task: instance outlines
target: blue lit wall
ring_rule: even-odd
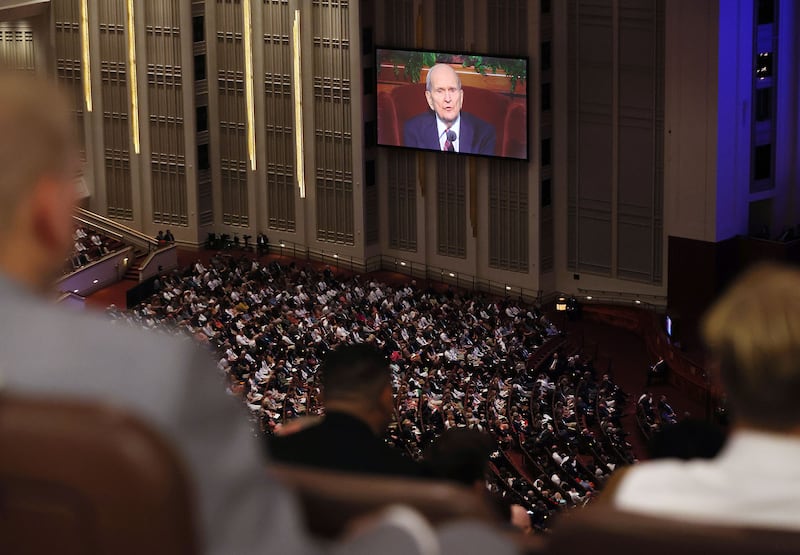
[[[721,241],[748,231],[748,213],[751,141],[751,119],[753,67],[753,23],[754,11],[753,0],[719,0],[718,102],[717,194],[716,213],[716,240]]]

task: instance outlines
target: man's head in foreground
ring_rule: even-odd
[[[46,288],[56,276],[72,243],[72,212],[76,198],[75,178],[78,161],[71,115],[66,101],[52,82],[26,75],[1,72],[0,77],[0,272],[28,287],[39,290]]]
[[[439,119],[448,126],[453,124],[459,116],[463,101],[463,92],[461,82],[455,70],[449,64],[436,64],[429,71],[427,75],[425,96],[429,106],[436,114]]]
[[[343,412],[354,416],[367,423],[376,435],[381,435],[393,418],[394,404],[391,380],[391,372],[388,361],[380,351],[366,343],[354,345],[343,345],[328,354],[322,365],[321,382],[327,412]]]
[[[774,264],[765,264],[748,271],[736,281],[709,311],[703,323],[703,334],[712,354],[720,367],[720,374],[739,426],[750,427],[779,432],[800,432],[800,313],[800,270]]]

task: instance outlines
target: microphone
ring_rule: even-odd
[[[457,138],[457,134],[452,129],[448,129],[446,133],[446,137],[449,142],[451,143],[455,142]]]

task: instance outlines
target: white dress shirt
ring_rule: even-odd
[[[733,433],[723,450],[715,459],[686,461],[668,460],[648,462],[632,467],[624,477],[614,498],[614,504],[621,510],[663,517],[714,524],[800,530],[800,438],[782,434],[742,430]]]
[[[456,140],[452,142],[455,152],[460,152],[460,140],[461,136],[460,131],[460,113],[459,115],[451,126],[447,125],[436,116],[437,128],[439,139],[440,149],[444,151],[444,147],[446,139],[446,132],[449,128],[456,133]]]

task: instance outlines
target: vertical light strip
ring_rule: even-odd
[[[87,112],[92,112],[93,109],[92,102],[91,71],[90,64],[90,50],[89,37],[88,14],[88,0],[80,0],[80,29],[82,74],[84,98]]]
[[[247,144],[251,170],[256,171],[255,121],[254,108],[253,44],[252,39],[251,0],[243,0],[243,34],[245,73],[245,94],[247,126]]]
[[[300,194],[300,198],[306,198],[304,167],[303,120],[302,85],[301,73],[300,9],[295,9],[292,32],[293,56],[293,76],[294,110],[295,117],[294,128],[296,155],[296,168],[297,182]]]
[[[134,23],[134,0],[127,0],[126,5],[127,18],[128,60],[128,78],[130,93],[131,129],[135,154],[140,154],[140,139],[139,118],[138,95],[138,85],[136,55],[136,43],[135,39],[136,29]]]

